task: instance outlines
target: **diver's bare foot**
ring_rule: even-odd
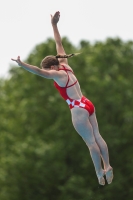
[[[98,175],[97,177],[98,177],[99,184],[104,186],[105,184],[105,179],[104,178],[105,172],[104,170],[101,176]]]
[[[98,177],[99,184],[104,186],[105,184],[105,180],[103,176],[102,177]]]
[[[107,182],[109,183],[107,184],[111,184],[111,183],[113,179],[113,168],[111,166],[107,171],[106,169],[106,174],[105,172]]]

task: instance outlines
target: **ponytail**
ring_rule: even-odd
[[[71,53],[73,54],[63,55],[58,54],[55,56],[58,60],[58,58],[68,58],[81,54],[79,53]]]

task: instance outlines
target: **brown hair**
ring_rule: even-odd
[[[41,67],[44,68],[49,68],[53,65],[59,65],[59,63],[58,59],[54,56],[50,55],[51,56],[46,56],[41,62]]]
[[[59,54],[55,56],[51,55],[50,56],[46,56],[41,62],[41,67],[44,68],[49,68],[53,65],[59,65],[59,61],[58,58],[69,58],[76,55],[81,54],[79,53],[75,53],[75,54],[61,55]]]

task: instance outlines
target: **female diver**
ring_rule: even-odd
[[[95,108],[91,101],[89,100],[82,94],[79,83],[72,69],[68,64],[68,58],[76,54],[66,55],[61,39],[57,24],[59,20],[60,16],[60,12],[56,12],[53,16],[51,14],[51,24],[52,24],[55,41],[56,44],[57,56],[47,56],[42,60],[41,65],[42,69],[32,65],[25,63],[20,60],[20,56],[17,57],[17,59],[11,59],[19,64],[18,65],[31,72],[45,78],[54,80],[54,85],[64,99],[68,104],[71,112],[72,120],[73,125],[75,129],[82,138],[88,147],[90,152],[91,157],[94,164],[95,169],[99,184],[101,185],[105,185],[104,175],[109,185],[113,181],[113,170],[109,163],[109,159],[108,148],[106,143],[100,134],[97,121],[95,112]],[[103,162],[104,170],[102,167],[101,162],[101,158]]]

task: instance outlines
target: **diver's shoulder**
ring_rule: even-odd
[[[67,69],[69,69],[73,71],[74,70],[70,67],[71,66],[65,63],[60,63],[61,66],[63,66]]]

